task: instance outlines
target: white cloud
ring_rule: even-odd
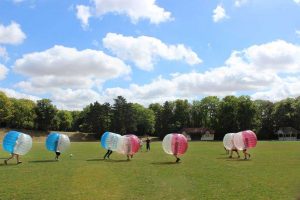
[[[300,5],[300,0],[294,0],[294,2]]]
[[[295,32],[298,37],[300,37],[300,30],[296,30]],[[300,1],[300,0],[299,0],[299,1]]]
[[[234,4],[236,7],[240,7],[248,2],[248,0],[235,0],[234,3]]]
[[[28,73],[32,79],[30,83],[36,87],[33,88],[45,88],[50,85],[55,85],[50,90],[50,97],[57,106],[62,109],[80,109],[92,102],[97,101],[102,102],[111,102],[119,95],[123,95],[129,102],[137,102],[146,105],[156,102],[162,103],[167,100],[174,100],[178,98],[183,98],[191,100],[203,97],[209,95],[215,95],[221,97],[226,95],[251,94],[253,99],[267,99],[273,101],[279,100],[288,97],[296,97],[300,95],[300,67],[299,56],[300,46],[281,40],[277,40],[269,43],[258,45],[254,45],[239,51],[233,51],[222,67],[218,67],[202,72],[175,73],[168,79],[160,76],[145,85],[131,84],[127,87],[112,87],[97,91],[92,86],[95,80],[93,79],[89,82],[84,79],[77,81],[83,84],[82,88],[77,84],[75,79],[70,80],[70,82],[66,83],[55,74],[58,79],[52,79],[32,69],[35,73],[29,71]],[[47,59],[42,59],[47,67]],[[54,73],[48,68],[46,68],[49,73]],[[62,88],[58,85],[66,85]],[[42,84],[41,86],[37,87],[38,84]],[[63,54],[62,57],[68,57]],[[57,65],[55,61],[53,66]],[[74,75],[70,72],[71,77]],[[52,59],[51,55],[48,59]],[[75,84],[71,81],[75,80]],[[68,72],[71,69],[67,68]],[[46,77],[43,82],[43,77]]]
[[[0,80],[1,80],[5,79],[8,72],[8,68],[1,64],[0,65]]]
[[[93,102],[97,101],[100,102],[106,102],[102,100],[101,101],[101,96],[95,91],[91,89],[74,89],[76,90],[70,89],[57,89],[52,93],[51,100],[52,98],[54,104],[60,109],[73,110],[79,110]]]
[[[26,37],[25,33],[22,31],[20,25],[15,22],[11,22],[11,24],[7,26],[0,24],[0,44],[11,44],[15,45],[20,44],[23,42]]]
[[[88,27],[89,23],[89,19],[91,16],[91,14],[90,7],[82,5],[77,5],[76,7],[77,11],[77,15],[76,15],[77,17],[81,22],[82,27],[85,29]]]
[[[36,52],[24,55],[24,56],[16,61],[13,67],[13,71],[29,77],[29,79],[18,83],[17,86],[27,91],[39,93],[46,93],[57,88],[72,88],[76,89],[81,88],[90,88],[107,80],[123,76],[127,76],[132,72],[129,66],[119,59],[107,55],[100,51],[88,49],[80,51],[74,48],[70,48],[62,46],[55,46],[42,52]]]
[[[9,59],[9,57],[5,47],[0,46],[0,59],[1,57],[4,61],[8,61]]]
[[[218,5],[213,11],[213,21],[216,22],[216,23],[221,21],[227,18],[229,18],[226,13],[226,11],[223,7],[222,5]]]
[[[215,95],[222,97],[226,95],[235,95],[239,93],[252,93],[252,97],[256,99],[259,98],[271,100],[279,100],[290,96],[295,97],[300,95],[300,68],[299,55],[300,46],[299,46],[280,40],[260,45],[255,45],[241,51],[233,51],[231,55],[226,61],[224,66],[211,69],[202,73],[196,72],[174,74],[171,79],[166,79],[159,77],[148,84],[142,85],[132,84],[127,88],[107,88],[103,93],[105,99],[112,99],[119,95],[126,97],[129,101],[141,103],[145,105],[155,102],[163,102],[167,100],[173,100],[179,98],[194,99],[202,96]]]
[[[40,99],[39,97],[23,93],[18,92],[12,89],[5,88],[1,88],[0,86],[0,91],[3,91],[8,97],[20,99],[29,99],[33,101],[36,101]]]
[[[103,40],[103,46],[108,49],[114,54],[121,59],[131,61],[135,63],[135,65],[144,70],[148,70],[148,71],[153,69],[154,62],[160,58],[168,60],[181,60],[185,62],[190,65],[200,64],[202,61],[195,52],[193,52],[190,48],[186,47],[182,44],[172,45],[168,45],[164,43],[158,39],[153,37],[144,36],[136,37],[136,38],[114,33],[108,33]]]
[[[168,21],[172,20],[171,13],[160,7],[156,4],[156,0],[116,0],[112,1],[102,0],[92,0],[94,5],[81,7],[81,13],[83,8],[85,14],[79,14],[80,9],[77,9],[77,17],[85,15],[85,24],[88,25],[88,18],[92,15],[96,17],[100,17],[106,14],[111,13],[121,15],[126,15],[130,18],[132,23],[136,23],[141,20],[148,19],[150,23],[157,24]],[[80,17],[81,22],[84,17]]]

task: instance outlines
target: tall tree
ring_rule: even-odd
[[[11,108],[12,116],[9,125],[13,128],[33,129],[34,129],[34,124],[36,117],[35,109],[36,105],[33,101],[25,99],[16,99],[12,98],[11,100],[12,104]]]
[[[246,130],[251,129],[253,130],[255,122],[256,109],[255,105],[251,100],[249,96],[240,96],[238,99],[237,115],[238,125],[239,130]]]
[[[36,125],[39,130],[49,130],[49,129],[52,125],[53,121],[57,111],[56,107],[51,103],[51,100],[47,99],[37,100],[37,106],[35,107],[36,119]]]
[[[174,112],[175,106],[174,102],[172,102],[166,101],[163,106],[162,115],[162,132],[159,133],[159,137],[162,138],[169,133],[175,131],[174,116]]]
[[[137,129],[136,134],[139,135],[152,135],[154,131],[155,121],[155,117],[154,113],[151,109],[145,108],[141,105],[136,103],[132,105],[135,113],[136,121],[136,127]]]
[[[5,93],[0,91],[0,127],[4,127],[7,126],[8,122],[9,122],[12,115],[11,111],[11,107],[12,105],[10,100],[5,94]]]
[[[163,108],[159,103],[149,104],[149,109],[152,110],[155,116],[155,126],[154,131],[156,136],[159,136],[162,131],[162,116]]]
[[[174,104],[175,104],[173,120],[174,120],[174,128],[178,131],[185,127],[189,127],[191,123],[191,107],[187,100],[181,100],[179,99],[174,102]]]
[[[58,123],[59,130],[68,131],[70,131],[72,127],[72,123],[73,119],[72,115],[70,111],[63,110],[59,110],[56,115],[59,120],[59,125]]]
[[[239,130],[237,120],[237,114],[238,102],[238,98],[234,96],[225,96],[220,103],[218,114],[218,120],[219,122],[218,129],[216,137],[220,139],[223,138],[224,134],[227,133],[234,132],[238,132]]]
[[[256,113],[257,113],[256,118],[256,126],[258,137],[261,139],[275,139],[274,130],[274,122],[272,114],[274,106],[273,102],[261,100],[257,100],[254,102],[256,105],[257,110]]]
[[[202,127],[203,125],[202,120],[203,122],[203,117],[201,105],[201,101],[195,100],[197,101],[193,101],[191,108],[191,126],[195,128],[198,127]]]
[[[215,130],[217,129],[218,117],[218,110],[220,102],[219,98],[215,96],[210,96],[202,99],[200,103],[200,110],[202,122],[202,126],[208,128]]]
[[[273,111],[273,116],[275,124],[275,128],[277,129],[281,127],[291,127],[294,125],[294,121],[295,113],[296,108],[294,99],[290,98],[288,98],[286,99],[276,103]]]

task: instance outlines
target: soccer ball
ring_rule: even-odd
[[[73,154],[70,154],[70,157],[73,157]]]

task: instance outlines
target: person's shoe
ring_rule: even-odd
[[[177,158],[176,161],[177,164],[180,160],[180,158]]]
[[[229,156],[229,158],[232,158],[232,156]]]
[[[4,164],[7,165],[7,160],[4,160]]]
[[[19,161],[18,163],[17,161],[17,164],[21,164],[22,162],[23,161]]]

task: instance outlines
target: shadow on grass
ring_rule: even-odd
[[[104,161],[104,159],[102,158],[98,158],[100,159],[89,159],[85,161]]]
[[[215,159],[229,159],[227,155],[226,157],[218,157]]]
[[[54,162],[58,162],[55,160],[35,160],[33,161],[27,161],[30,163],[41,163]]]
[[[180,161],[179,163],[173,162],[167,161],[169,162],[153,162],[150,164],[157,165],[169,165],[176,164],[180,164]]]
[[[225,161],[250,161],[252,160],[246,159],[228,159]]]
[[[131,160],[115,160],[109,159],[104,161],[109,162],[113,162],[117,163],[122,162],[129,162]]]

